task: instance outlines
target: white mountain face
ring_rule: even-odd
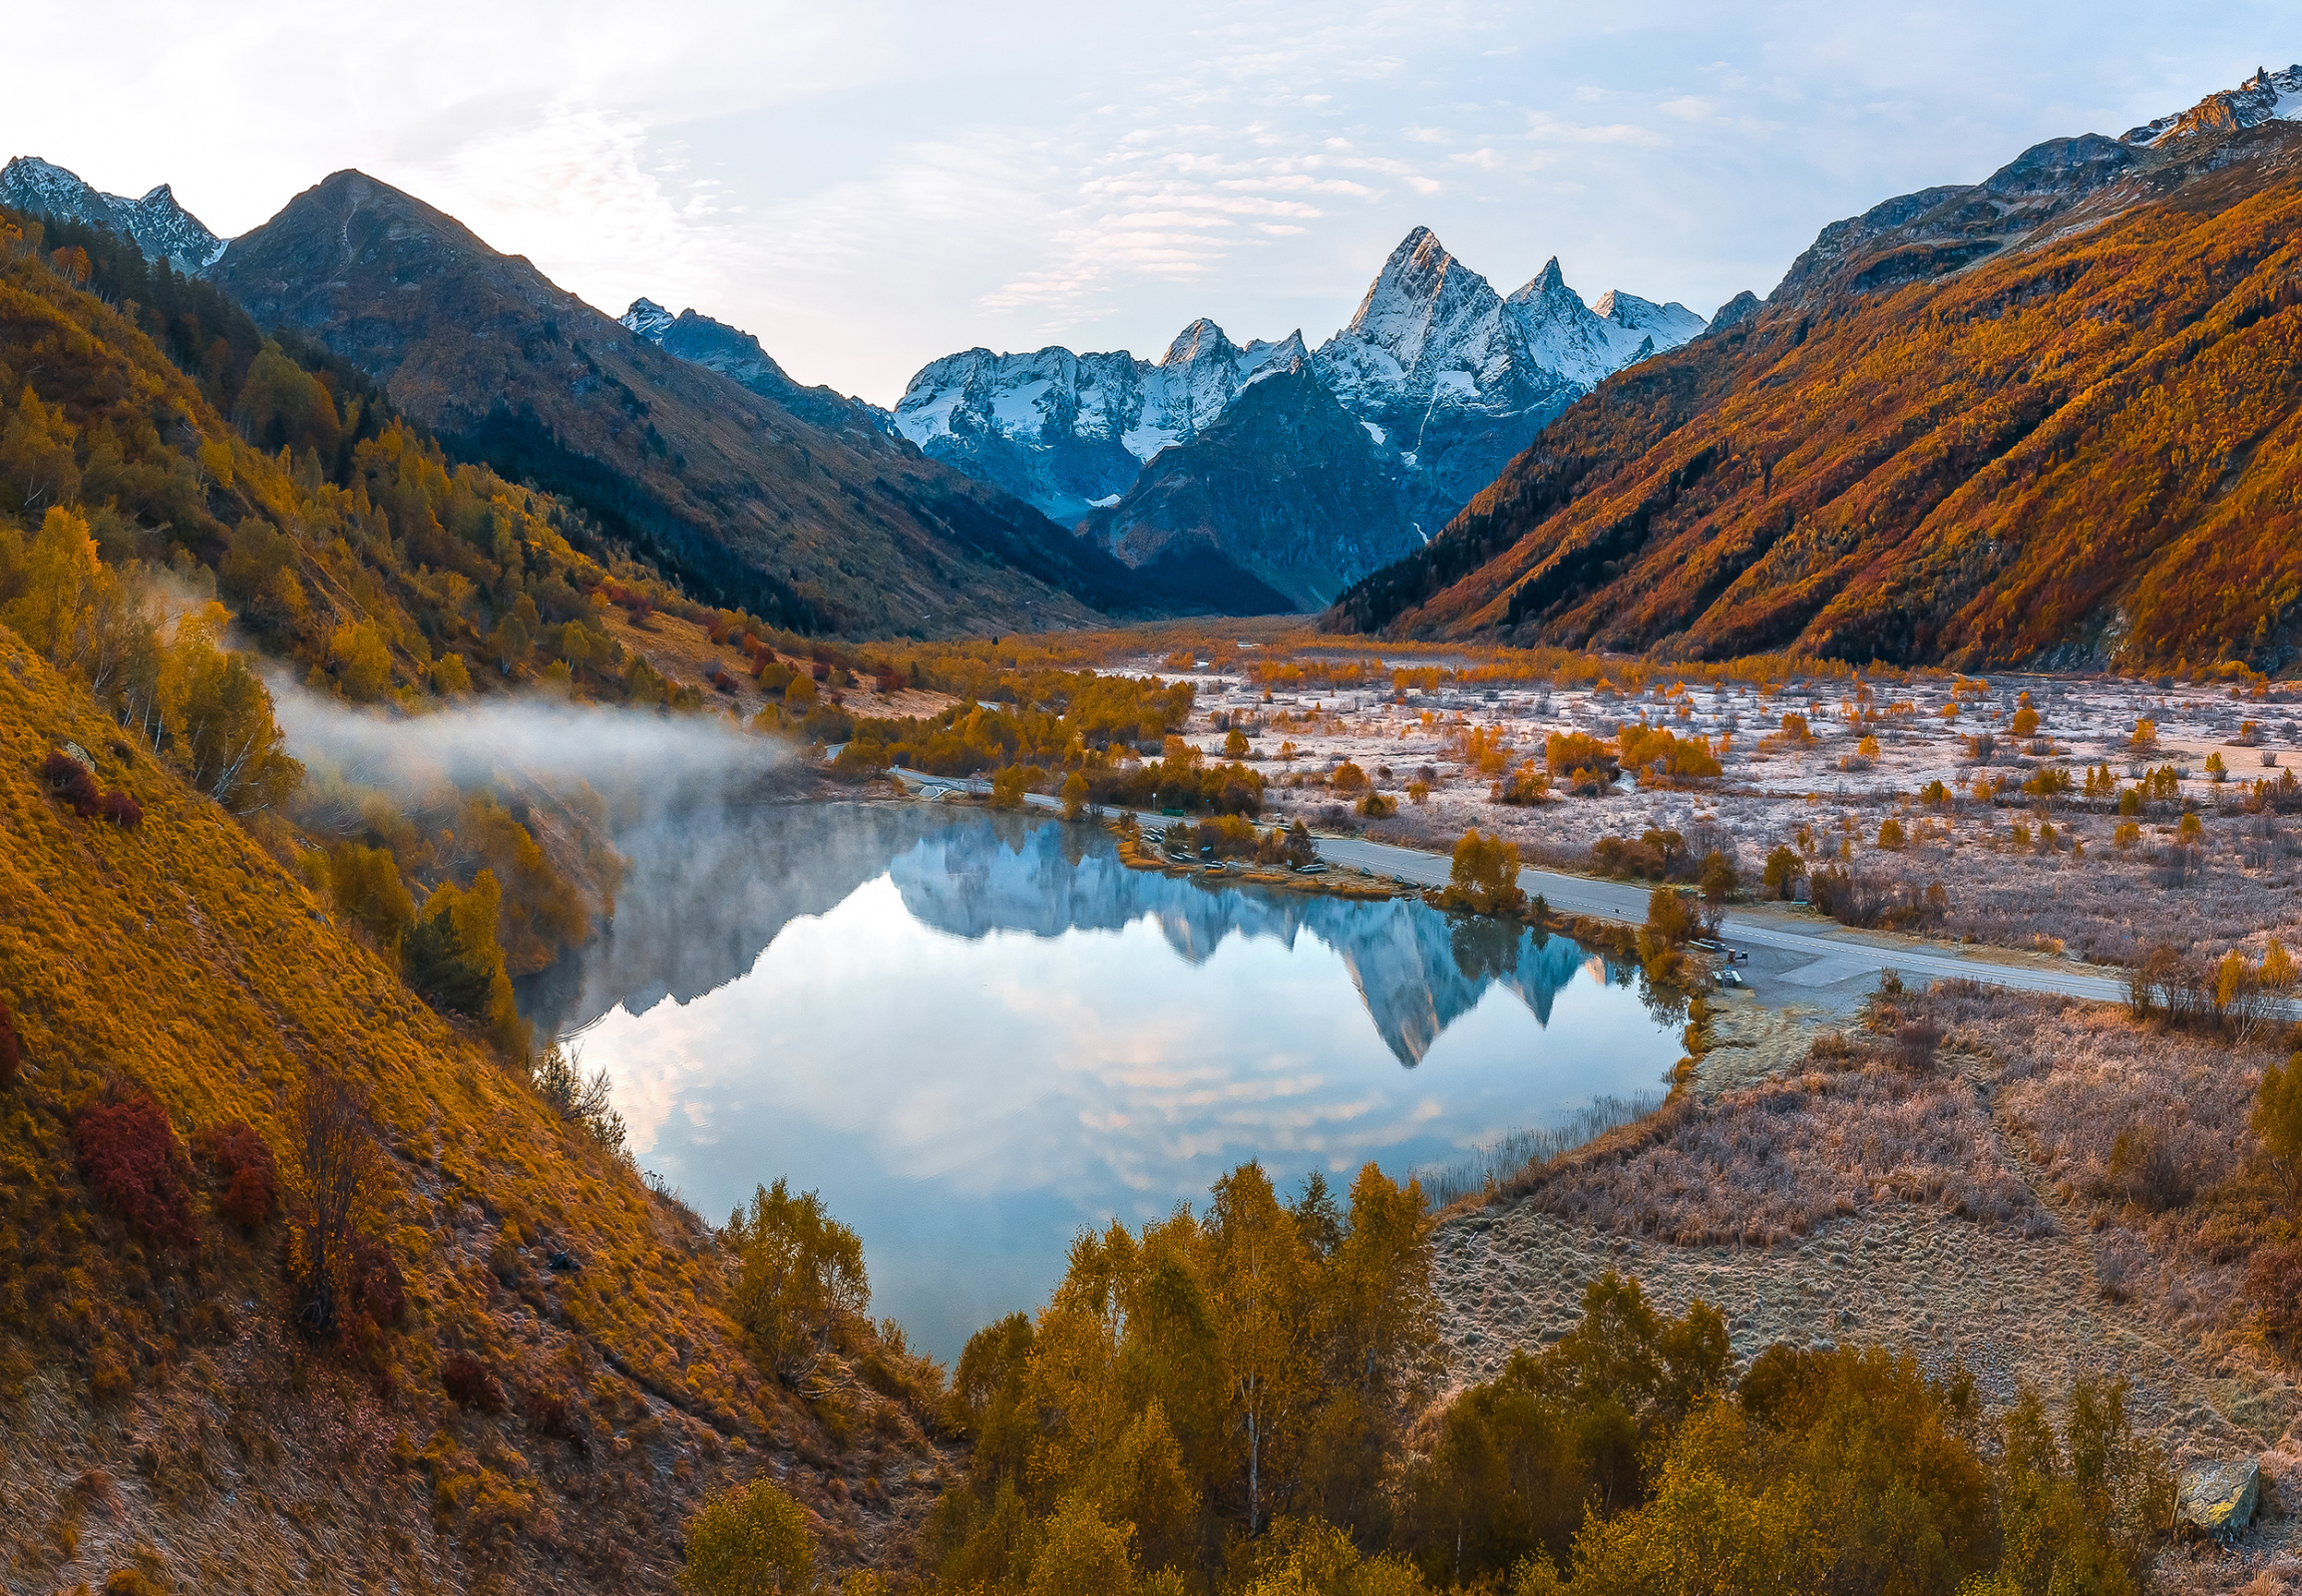
[[[1113,440],[1140,463],[1195,433],[1224,409],[1258,372],[1282,368],[1305,353],[1300,332],[1281,340],[1235,345],[1214,322],[1200,317],[1180,332],[1157,362],[1140,360],[1123,351],[1080,355],[1056,346],[1025,354],[996,354],[981,347],[936,360],[915,376],[895,410],[897,430],[929,452],[940,439],[988,434],[1023,443],[1050,443],[1059,438]]]
[[[227,245],[175,200],[170,185],[163,184],[136,200],[101,193],[74,174],[39,158],[17,157],[0,170],[0,204],[53,217],[72,219],[103,226],[132,238],[149,261],[166,255],[180,271],[199,272],[219,258]]]
[[[643,296],[634,300],[623,315],[617,319],[621,325],[650,342],[660,345],[665,334],[675,321],[675,316],[664,307]]]
[[[1345,326],[1308,355],[1301,335],[1240,345],[1204,317],[1185,329],[1156,363],[1121,352],[1078,354],[1058,346],[1018,355],[976,349],[936,360],[916,375],[895,411],[897,429],[929,454],[1017,493],[1066,525],[1128,490],[1141,466],[1166,448],[1188,443],[1255,381],[1306,357],[1319,380],[1390,455],[1422,535],[1433,534],[1559,411],[1614,371],[1701,334],[1708,323],[1680,304],[1661,305],[1618,290],[1592,306],[1565,285],[1556,260],[1507,299],[1418,226],[1393,250]]]

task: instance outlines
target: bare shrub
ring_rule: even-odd
[[[1937,1048],[1945,1035],[1941,1027],[1922,1018],[1905,1022],[1896,1029],[1894,1036],[1897,1055],[1904,1068],[1914,1072],[1922,1072],[1932,1067]]]
[[[468,1351],[459,1351],[449,1355],[441,1365],[442,1386],[450,1397],[466,1410],[477,1410],[493,1414],[505,1412],[507,1404],[502,1387],[485,1363]]]
[[[2262,1249],[2255,1253],[2246,1275],[2245,1295],[2256,1311],[2263,1330],[2292,1357],[2302,1343],[2302,1241]]]
[[[2114,1230],[2109,1232],[2098,1242],[2096,1252],[2096,1272],[2098,1284],[2104,1296],[2111,1302],[2125,1302],[2135,1294],[2148,1267],[2147,1248],[2127,1231]]]
[[[43,782],[84,819],[96,814],[101,804],[101,793],[92,770],[84,761],[61,749],[50,753],[42,764],[40,772]]]
[[[271,1212],[277,1197],[278,1175],[276,1159],[258,1134],[242,1120],[203,1134],[202,1149],[223,1188],[216,1202],[216,1213],[231,1223],[250,1230],[261,1225]]]
[[[1813,905],[1842,925],[1860,928],[1908,928],[1939,924],[1949,913],[1948,894],[1938,880],[1922,889],[1913,883],[1899,883],[1834,867],[1814,873],[1808,880]]]
[[[2157,1213],[2185,1204],[2194,1193],[2194,1184],[2169,1138],[2153,1125],[2137,1121],[2129,1124],[2116,1135],[2106,1167],[2104,1190],[2148,1212]]]
[[[374,1261],[363,1258],[361,1246],[381,1178],[381,1161],[364,1103],[351,1084],[315,1066],[308,1074],[290,1113],[290,1276],[296,1293],[295,1320],[307,1336],[333,1335],[374,1291],[362,1278],[374,1272]]]
[[[17,1078],[21,1062],[20,1041],[13,1011],[6,1002],[0,1000],[0,1088],[12,1087]]]
[[[2162,890],[2177,890],[2199,883],[2205,876],[2205,857],[2203,849],[2175,843],[2160,851],[2152,861],[2151,882]]]

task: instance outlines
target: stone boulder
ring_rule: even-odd
[[[2242,1532],[2252,1521],[2260,1496],[2261,1472],[2257,1457],[2201,1462],[2187,1464],[2179,1471],[2177,1519],[2197,1530],[2220,1539]]]

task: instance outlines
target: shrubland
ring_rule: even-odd
[[[1344,1210],[1316,1176],[1286,1201],[1251,1164],[1219,1180],[1203,1213],[1078,1237],[1064,1278],[1036,1316],[1014,1315],[972,1338],[954,1378],[950,1409],[966,1447],[965,1473],[928,1525],[934,1588],[982,1592],[1323,1592],[1390,1596],[1435,1592],[1871,1591],[2141,1591],[2172,1523],[2173,1483],[2163,1452],[2134,1433],[2120,1385],[2081,1380],[2060,1403],[2061,1423],[2034,1390],[1991,1416],[1964,1372],[1929,1375],[1912,1356],[1874,1347],[1766,1347],[1737,1372],[1720,1311],[1698,1299],[1674,1318],[1655,1308],[1637,1281],[1605,1271],[1585,1288],[1580,1322],[1542,1351],[1515,1353],[1495,1375],[1433,1402],[1430,1223],[1417,1194],[1363,1169]],[[687,1586],[700,1593],[807,1588],[814,1554],[801,1519],[770,1482],[715,1498],[692,1521]]]

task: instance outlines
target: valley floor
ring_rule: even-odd
[[[2242,1288],[2241,1233],[2259,1212],[2236,1144],[2267,1045],[2232,1047],[2139,1024],[2117,1009],[2048,996],[1951,986],[1892,999],[1843,1032],[1814,1010],[1788,1016],[1730,1000],[1693,1090],[1653,1119],[1612,1133],[1480,1203],[1457,1204],[1439,1229],[1436,1268],[1454,1383],[1490,1378],[1516,1349],[1539,1350],[1575,1325],[1585,1285],[1609,1269],[1635,1277],[1669,1313],[1700,1297],[1725,1311],[1739,1359],[1771,1343],[1870,1342],[1910,1350],[1930,1372],[1965,1367],[1989,1406],[2004,1406],[2026,1382],[2053,1396],[2082,1374],[2126,1380],[2133,1416],[2180,1461],[2259,1455],[2269,1495],[2257,1527],[2228,1552],[2178,1551],[2163,1571],[2172,1590],[2302,1589],[2302,1527],[2292,1515],[2302,1484],[2302,1394],[2290,1366],[2259,1341]],[[2178,1152],[2195,1194],[2154,1214],[2118,1195],[2108,1169],[2111,1138],[2136,1122],[2179,1124],[2193,1136]],[[1878,1047],[1876,1031],[1916,1017],[1946,1031],[1932,1065],[1916,1071]]]
[[[1949,898],[1939,937],[2103,963],[2132,962],[2158,940],[2206,955],[2302,940],[2302,824],[2272,809],[2246,810],[2248,788],[2302,765],[2302,718],[2287,687],[2245,698],[2226,688],[2107,678],[1918,676],[1875,682],[1866,701],[1845,678],[1781,683],[1771,692],[1695,684],[1637,692],[1533,685],[1340,690],[1274,688],[1269,702],[1245,671],[1191,673],[1201,690],[1189,736],[1214,756],[1234,720],[1250,728],[1251,758],[1270,780],[1271,814],[1444,853],[1472,826],[1516,842],[1527,862],[1582,870],[1601,836],[1637,839],[1650,827],[1679,832],[1696,855],[1722,847],[1753,885],[1772,847],[1797,846],[1817,867],[1832,863],[1918,890],[1939,880]],[[1700,787],[1644,789],[1627,780],[1600,798],[1556,798],[1527,808],[1496,803],[1490,793],[1500,770],[1541,755],[1545,735],[1563,730],[1612,737],[1619,722],[1642,720],[1726,743],[1723,779]],[[2107,768],[2122,791],[2147,771],[2171,767],[2179,796],[2147,805],[2127,846],[2117,845],[2116,793],[2041,800],[2018,791],[2043,768]],[[1396,817],[1361,823],[1328,777],[1345,759],[1398,806]],[[2040,736],[2016,740],[2009,729],[2026,690],[2041,713]],[[1511,751],[1480,769],[1466,734],[1483,729]],[[2182,806],[2199,811],[2203,833],[2186,847],[2176,827]],[[1382,659],[1385,669],[1461,662],[1402,653]],[[1905,846],[1879,847],[1880,826],[1891,816],[1904,828]],[[1917,796],[1933,780],[1944,784],[1945,801],[1929,806]],[[1803,717],[1808,736],[1784,736],[1783,715]],[[2147,746],[2134,745],[2137,722],[2150,722]],[[2207,758],[2218,755],[2226,779],[2209,775]]]

